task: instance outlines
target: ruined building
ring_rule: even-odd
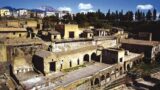
[[[9,24],[7,25],[11,26],[15,25],[14,29],[17,29],[16,33],[17,37],[13,37],[14,30],[7,32],[9,34],[2,37],[8,36],[4,39],[0,39],[1,44],[0,49],[1,62],[6,62],[8,67],[8,73],[3,77],[8,77],[7,81],[0,84],[6,84],[6,87],[13,89],[26,90],[102,90],[111,83],[116,80],[124,76],[134,65],[138,64],[143,61],[144,55],[146,59],[147,55],[146,51],[142,48],[149,48],[147,52],[157,53],[154,51],[158,49],[159,43],[154,44],[154,43],[146,45],[146,47],[140,47],[145,44],[143,43],[134,44],[134,42],[129,42],[128,34],[123,31],[124,30],[119,28],[105,29],[88,29],[90,28],[80,29],[78,25],[72,24],[66,24],[56,25],[56,27],[51,29],[41,29],[40,24],[34,21],[28,21],[23,23],[25,28],[27,28],[26,35],[28,36],[24,36],[17,27],[20,24],[16,23]],[[133,51],[131,47],[141,48],[141,52]],[[150,54],[152,55],[148,57],[154,57],[154,55]],[[11,83],[8,83],[8,79]],[[25,39],[21,38],[24,37]]]

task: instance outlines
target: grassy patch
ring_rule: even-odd
[[[80,68],[86,67],[86,65],[82,64],[84,65],[81,65],[74,67],[66,69],[61,70],[64,72],[68,72],[76,70]]]

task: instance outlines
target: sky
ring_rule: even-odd
[[[135,11],[138,9],[145,10],[156,8],[160,13],[160,0],[0,0],[0,7],[9,6],[11,6],[17,8],[26,8],[31,9],[35,8],[38,9],[42,7],[43,6],[50,6],[56,9],[61,10],[68,10],[72,12],[72,13],[81,12],[93,12],[98,10],[99,9],[104,12],[107,12],[109,8],[111,11],[122,10],[126,11],[130,10]]]

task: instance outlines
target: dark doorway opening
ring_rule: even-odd
[[[105,80],[105,76],[103,74],[101,77],[101,81]]]
[[[120,67],[120,75],[124,74],[123,73],[122,67]]]
[[[63,69],[63,65],[61,63],[60,68],[61,71]]]
[[[50,62],[50,71],[56,71],[56,62]]]
[[[19,34],[19,37],[21,37],[21,34]]]
[[[74,38],[74,32],[69,32],[69,38]]]
[[[90,55],[86,54],[83,59],[85,61],[89,62],[89,56]]]
[[[127,66],[127,70],[129,71],[131,69],[129,63]]]
[[[78,59],[77,61],[77,65],[80,65],[80,60]]]
[[[94,84],[95,85],[99,85],[100,82],[98,78],[96,78]]]
[[[96,53],[92,53],[91,58],[91,60],[98,61],[98,59]]]
[[[120,58],[120,62],[123,62],[123,58]]]
[[[54,36],[54,39],[58,38],[56,37],[58,36]]]
[[[72,67],[72,61],[70,61],[70,67]]]

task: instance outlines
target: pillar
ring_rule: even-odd
[[[152,33],[150,33],[149,36],[149,41],[152,41]]]
[[[99,36],[101,36],[101,32],[99,30]]]
[[[104,30],[104,36],[106,36],[106,32]]]
[[[100,56],[100,63],[102,63],[102,53]]]
[[[91,54],[89,57],[89,62],[91,62]]]

